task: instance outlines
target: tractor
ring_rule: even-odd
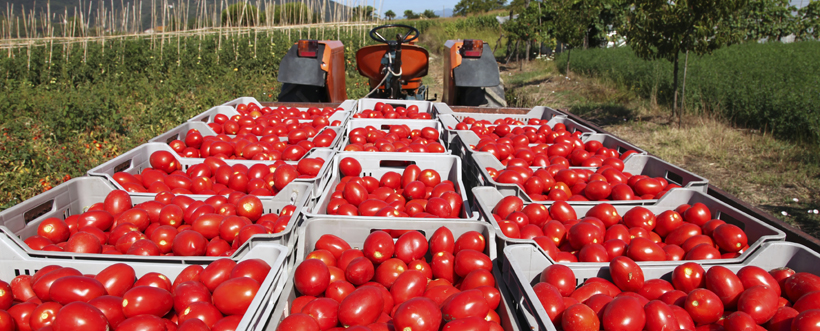
[[[429,52],[415,43],[421,33],[411,25],[389,24],[376,27],[369,31],[370,38],[379,43],[360,48],[356,53],[356,63],[359,74],[369,79],[370,91],[365,98],[420,100],[434,101],[438,97],[429,98],[427,86],[422,83],[422,78],[428,74]],[[278,79],[283,85],[278,100],[284,102],[340,102],[347,98],[344,77],[344,47],[340,41],[299,40],[289,50],[280,64]],[[498,67],[491,49],[487,43],[476,39],[448,40],[445,44],[446,52],[443,63],[443,92],[442,101],[450,105],[488,107],[505,107],[504,91],[501,82]],[[381,32],[387,29],[403,29],[405,33],[397,33],[394,39],[385,38]]]

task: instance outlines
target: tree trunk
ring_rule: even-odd
[[[586,29],[585,33],[584,34],[583,45],[583,49],[588,49],[589,45],[589,29]]]
[[[678,62],[678,54],[677,52],[674,56],[673,65],[674,66],[673,73],[673,92],[674,90],[673,99],[673,118],[677,114],[677,109],[678,87],[678,73],[679,69]]]
[[[683,116],[682,115],[685,111],[685,96],[686,78],[687,74],[688,64],[689,51],[687,50],[685,58],[684,69],[682,85],[681,106],[681,117]],[[681,126],[681,121],[679,118],[679,129]]]
[[[565,70],[566,77],[568,77],[570,72],[570,67],[571,53],[571,49],[567,49],[567,61],[566,72]]]

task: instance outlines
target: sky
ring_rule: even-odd
[[[382,9],[382,14],[388,10],[391,10],[396,13],[397,17],[398,18],[403,16],[403,12],[408,9],[418,13],[422,12],[427,9],[431,9],[441,16],[441,12],[443,8],[446,8],[446,16],[452,16],[452,9],[458,2],[458,0],[412,0],[408,1],[404,0],[383,0]],[[378,1],[376,7],[378,9]]]

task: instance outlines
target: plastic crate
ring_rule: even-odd
[[[429,127],[436,129],[439,133],[439,143],[446,148],[445,140],[446,132],[438,121],[432,120],[415,120],[409,121],[401,119],[351,119],[345,127],[342,140],[339,146],[338,150],[343,150],[349,143],[349,134],[353,129],[364,128],[371,126],[388,133],[391,126],[396,125],[406,125],[412,130],[421,129]],[[445,153],[431,153],[437,155],[450,154],[450,150],[446,150]]]
[[[150,140],[149,142],[153,142],[169,144],[175,140],[185,141],[184,140],[189,130],[194,129],[198,130],[203,137],[210,136],[217,136],[218,134],[205,123],[196,121],[194,122],[186,122]],[[333,149],[337,149],[342,139],[342,135],[343,131],[341,126],[327,126],[317,131],[317,135],[328,130],[334,131],[336,135],[331,145],[325,148]],[[288,142],[288,137],[286,136],[280,136],[278,140]],[[307,139],[312,142],[315,136]],[[235,135],[226,135],[229,137],[235,137]]]
[[[665,161],[655,156],[636,154],[632,154],[624,162],[624,172],[628,172],[634,175],[645,175],[651,177],[661,177],[672,183],[679,185],[683,188],[708,193],[708,180]],[[530,196],[517,184],[499,183],[492,179],[486,168],[491,167],[500,171],[506,168],[495,157],[488,153],[473,153],[471,157],[479,175],[479,183],[485,186],[491,186],[497,188],[503,195],[515,195],[528,202],[533,202]],[[621,201],[615,200],[606,202],[614,205],[618,204],[631,205],[647,205],[655,203],[658,199],[649,199],[647,200],[625,200]],[[572,205],[594,205],[600,203],[595,201],[567,201]],[[540,167],[531,167],[534,171]]]
[[[613,135],[597,133],[584,133],[580,138],[582,142],[597,141],[601,142],[604,148],[615,149],[620,154],[632,150],[636,151],[639,154],[648,154],[645,150],[639,148]],[[475,151],[469,146],[476,146],[480,141],[478,135],[471,131],[467,130],[468,131],[457,131],[457,139],[454,139],[451,144],[451,149],[454,155],[465,156],[475,152],[482,153],[487,153],[485,152]]]
[[[704,264],[730,264],[742,262],[759,248],[765,242],[785,240],[785,233],[760,220],[754,218],[702,192],[677,188],[671,190],[654,204],[642,206],[657,215],[668,210],[674,210],[683,204],[703,203],[711,212],[713,219],[720,219],[727,223],[736,225],[745,231],[749,242],[749,248],[737,258],[731,259],[701,260],[696,262]],[[473,191],[476,209],[480,212],[482,219],[492,224],[496,230],[497,246],[501,249],[508,245],[517,244],[536,244],[532,240],[510,238],[504,235],[492,214],[494,207],[505,196],[493,187],[475,187]],[[674,261],[649,261],[638,263],[642,266],[664,266],[675,265],[681,263]],[[574,205],[573,207],[578,217],[582,217],[595,205]],[[637,206],[623,205],[613,205],[620,215],[623,215],[629,210]],[[578,262],[567,265],[592,266],[600,266],[606,263],[586,263]],[[525,207],[531,203],[524,202]]]
[[[432,105],[434,111],[438,114],[452,114],[459,123],[466,117],[472,117],[478,120],[486,120],[493,122],[498,119],[510,118],[524,122],[526,122],[530,119],[549,120],[555,117],[560,116],[566,117],[567,114],[551,108],[542,106],[537,106],[532,108],[525,114],[484,113],[457,112],[452,110],[446,103],[441,102],[437,102]]]
[[[363,111],[368,109],[373,110],[376,104],[380,102],[396,107],[402,107],[406,108],[412,105],[418,106],[419,113],[431,113],[431,119],[436,119],[436,113],[432,111],[432,102],[428,101],[412,100],[388,99],[375,99],[365,98],[363,99],[359,99],[355,108],[354,114],[362,113]],[[402,119],[405,120],[414,120],[412,119]],[[424,120],[430,120],[429,118]]]
[[[7,235],[21,247],[30,257],[39,257],[73,259],[81,258],[104,259],[109,255],[93,254],[82,254],[66,252],[37,251],[28,247],[23,240],[37,234],[38,225],[44,220],[51,217],[65,219],[70,216],[82,213],[95,203],[102,202],[109,193],[116,189],[109,181],[99,177],[79,177],[64,183],[52,189],[0,212],[0,231]],[[292,183],[287,190],[270,199],[261,200],[265,214],[279,214],[285,206],[293,204],[296,208],[293,215],[299,215],[308,205],[310,185],[302,183]],[[284,231],[274,234],[264,235],[265,241],[286,246],[291,252],[295,241],[295,226],[298,217],[294,216]],[[181,261],[191,263],[216,260],[215,257],[198,256],[194,257],[172,256],[148,257],[124,255],[117,257],[127,260],[147,260],[167,262]],[[133,204],[154,200],[155,195],[145,196],[130,195]],[[196,200],[204,200],[211,196],[190,195]],[[235,256],[240,256],[241,248]]]
[[[513,298],[513,302],[518,303],[512,308],[523,317],[519,320],[525,329],[556,331],[555,326],[551,323],[547,314],[534,292],[533,285],[537,283],[541,272],[547,267],[552,264],[545,255],[530,245],[512,245],[504,249],[505,261],[502,268],[502,276]],[[781,267],[787,267],[799,272],[807,272],[820,276],[820,254],[809,249],[799,244],[787,242],[770,242],[765,244],[741,264],[728,264],[723,266],[734,272],[749,265],[763,268],[767,271]],[[602,267],[580,266],[570,265],[576,277],[577,284],[583,283],[586,279],[594,277],[601,277],[609,279],[608,265]],[[660,278],[671,282],[671,274],[676,266],[641,266],[646,279],[655,279]],[[703,265],[704,270],[708,270],[712,265]]]
[[[126,172],[132,174],[137,174],[150,167],[150,154],[159,151],[167,151],[173,154],[181,165],[181,170],[185,171],[190,167],[204,162],[204,158],[187,158],[181,157],[174,152],[168,144],[155,142],[144,144],[125,153],[88,171],[88,176],[106,177],[117,189],[125,189],[113,179],[113,175],[118,172]],[[323,191],[330,178],[329,167],[335,151],[327,148],[314,148],[304,157],[323,158],[325,162],[316,178],[297,178],[291,183],[303,183],[312,185],[311,196],[315,198]],[[276,161],[232,160],[225,160],[228,165],[243,164],[250,168],[253,164],[274,164]],[[153,196],[153,193],[130,193],[134,196]],[[287,164],[296,165],[298,161],[286,161]],[[264,200],[268,197],[259,197]]]
[[[214,107],[189,119],[188,122],[198,122],[213,123],[215,115],[222,114],[231,117],[239,114],[235,109],[236,105],[254,103],[263,108],[261,104],[255,98],[249,97],[242,97],[233,100],[222,105]],[[338,108],[342,108],[344,111],[338,111],[329,117],[328,119],[330,123],[338,119],[344,125],[350,116],[356,104],[356,100],[346,100],[340,104]],[[308,107],[297,107],[301,112],[310,108]],[[312,120],[300,120],[300,122],[308,122]]]
[[[138,278],[150,272],[158,272],[174,280],[189,264],[203,264],[211,261],[187,262],[174,264],[145,262],[128,259],[123,259],[119,256],[106,255],[106,259],[92,260],[40,259],[28,256],[17,243],[4,236],[0,236],[0,250],[3,254],[0,264],[0,280],[9,281],[18,275],[32,275],[37,271],[47,266],[56,264],[61,266],[74,268],[85,274],[95,274],[115,263],[121,262],[127,264],[133,268]],[[284,268],[284,262],[289,250],[283,246],[272,243],[260,243],[249,250],[240,258],[233,258],[237,261],[252,259],[262,259],[271,266],[271,270],[263,281],[257,294],[252,301],[246,313],[241,320],[236,330],[261,330],[262,323],[269,317],[275,306],[275,299],[281,295],[283,284],[286,280]]]
[[[338,165],[341,159],[347,157],[354,157],[362,166],[362,176],[372,176],[378,179],[387,172],[394,171],[400,173],[410,164],[415,164],[422,169],[434,169],[441,175],[442,180],[450,180],[455,184],[456,189],[463,199],[463,207],[459,216],[461,220],[478,220],[478,213],[471,210],[466,193],[469,189],[463,184],[461,176],[461,159],[451,155],[437,155],[417,153],[381,153],[359,152],[339,152],[334,158],[329,172],[331,176],[324,193],[319,199],[314,208],[306,210],[305,213],[308,218],[331,217],[339,219],[361,219],[361,216],[330,215],[326,213],[331,194],[336,186],[342,180]],[[420,218],[390,218],[408,221],[416,221]],[[437,219],[441,220],[455,220],[453,219]]]
[[[473,132],[469,130],[455,130],[456,125],[462,121],[466,117],[472,117],[478,120],[486,119],[492,122],[497,119],[512,117],[518,119],[513,115],[474,113],[458,113],[456,114],[440,114],[438,118],[447,132],[447,136],[445,140],[450,144],[454,141],[459,132],[468,131]],[[553,127],[558,123],[565,125],[568,131],[572,133],[579,131],[585,133],[597,133],[592,129],[582,125],[568,118],[564,115],[557,115],[550,118],[546,125]],[[535,127],[540,127],[540,125],[511,125],[510,128],[530,126]]]
[[[300,226],[296,250],[292,255],[294,259],[294,267],[303,261],[305,257],[314,247],[319,238],[325,234],[333,234],[343,239],[353,248],[361,248],[365,240],[372,230],[386,229],[399,230],[419,230],[429,239],[438,228],[444,226],[451,230],[455,238],[469,231],[476,231],[483,234],[487,243],[484,253],[488,254],[493,261],[497,260],[497,252],[492,239],[495,235],[494,231],[484,223],[464,221],[439,221],[423,219],[409,223],[393,219],[371,218],[354,221],[324,218],[308,220]],[[279,322],[290,313],[290,305],[296,297],[296,291],[292,281],[294,268],[290,269],[288,276],[289,280],[285,287],[267,326],[266,330],[275,330]],[[499,315],[511,325],[517,324],[508,313],[513,311],[507,307],[507,300],[503,300],[498,309]],[[493,272],[498,285],[502,285],[499,265],[494,264]],[[514,327],[510,327],[505,330],[518,330]],[[501,286],[504,290],[502,294],[510,294]]]

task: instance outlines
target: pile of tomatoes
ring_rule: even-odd
[[[372,126],[352,129],[348,135],[348,144],[344,147],[344,151],[394,152],[444,153],[446,150],[439,140],[440,132],[436,129],[432,127],[425,127],[421,129],[410,129],[408,125],[391,125],[387,133]]]
[[[400,106],[395,108],[391,105],[380,102],[376,102],[373,109],[366,109],[358,113],[352,115],[353,118],[376,118],[399,119],[432,119],[431,114],[424,112],[420,112],[418,106],[414,105],[411,105],[405,108]]]
[[[463,198],[456,190],[454,182],[447,180],[443,180],[440,174],[434,169],[421,169],[416,164],[408,165],[401,174],[391,171],[384,174],[380,179],[370,176],[359,177],[362,171],[361,165],[354,157],[345,157],[340,160],[339,171],[344,176],[331,193],[326,213],[331,215],[393,217],[444,218],[459,218],[463,205]]]
[[[303,158],[295,166],[280,160],[273,163],[259,163],[248,167],[243,164],[228,165],[224,160],[214,157],[206,157],[202,163],[191,166],[183,173],[180,163],[173,154],[167,151],[156,151],[150,155],[149,160],[151,168],[146,168],[139,174],[132,174],[125,172],[118,172],[113,175],[113,179],[127,191],[133,193],[156,193],[169,192],[175,194],[184,194],[223,195],[242,193],[259,196],[274,196],[297,178],[316,178],[325,162],[322,158]]]
[[[9,283],[0,280],[0,330],[108,331],[113,329],[124,331],[151,330],[235,330],[267,275],[271,270],[271,265],[260,259],[250,259],[238,262],[228,259],[220,259],[206,266],[194,265],[185,268],[173,281],[165,275],[155,272],[148,272],[137,279],[135,269],[124,263],[113,264],[94,275],[86,275],[74,268],[54,265],[44,267],[32,275],[19,275]]]
[[[601,166],[594,171],[589,169],[569,169],[563,164],[559,166],[553,165],[543,168],[533,170],[520,159],[511,159],[506,168],[500,171],[493,168],[485,168],[493,180],[499,183],[516,184],[534,201],[593,201],[658,199],[671,189],[682,187],[674,183],[670,183],[663,177],[651,177],[644,175],[623,172],[624,164],[619,158],[611,157],[604,160]]]
[[[296,267],[293,277],[294,285],[300,296],[292,301],[290,315],[281,322],[277,330],[297,330],[301,331],[338,330],[348,327],[374,331],[392,330],[437,331],[445,323],[443,330],[502,330],[496,309],[500,303],[500,296],[493,273],[490,257],[484,254],[487,244],[483,235],[475,231],[466,232],[456,239],[448,228],[440,227],[428,240],[419,231],[376,231],[369,234],[360,249],[354,249],[343,239],[330,234],[323,235],[316,243],[313,251]]]
[[[217,157],[221,159],[258,160],[274,160],[295,161],[300,159],[314,147],[332,147],[333,142],[337,135],[336,131],[328,127],[317,134],[318,130],[311,127],[292,129],[286,134],[287,140],[281,140],[277,134],[270,134],[259,137],[253,134],[243,134],[233,137],[223,134],[203,136],[197,129],[190,129],[183,140],[174,140],[168,143],[174,151],[181,156],[191,158]]]
[[[544,125],[548,124],[549,120],[543,119],[529,118],[526,123],[522,121],[509,117],[501,119],[496,119],[495,121],[491,122],[487,120],[479,120],[468,116],[463,118],[457,127],[456,130],[472,130],[473,127],[487,127],[491,133],[495,129],[493,128],[500,126],[507,125],[507,126]],[[565,125],[561,123],[556,123],[561,127],[565,128]]]
[[[259,136],[270,135],[285,136],[292,130],[309,126],[317,130],[329,126],[339,126],[342,121],[329,122],[329,118],[337,111],[342,111],[343,109],[326,108],[322,110],[312,107],[305,111],[300,111],[296,108],[281,107],[274,109],[267,107],[260,108],[255,104],[244,105],[240,104],[235,108],[239,114],[229,117],[223,114],[215,114],[213,123],[207,123],[217,134],[222,133],[232,135],[238,135],[251,134]],[[300,124],[300,120],[313,120],[309,123]]]
[[[576,278],[570,266],[556,264],[545,268],[533,289],[552,322],[566,331],[613,330],[625,331],[656,330],[724,330],[728,331],[755,330],[816,330],[820,324],[820,277],[806,272],[797,273],[789,268],[779,268],[768,271],[756,266],[744,266],[735,273],[723,266],[713,266],[706,270],[699,264],[690,262],[677,266],[671,274],[671,282],[663,279],[645,279],[643,269],[627,257],[618,257],[609,263],[610,280],[597,277],[587,279],[580,287],[576,288]]]
[[[109,193],[104,201],[91,206],[83,213],[70,216],[64,220],[52,217],[44,220],[39,224],[37,234],[24,240],[29,247],[36,250],[85,253],[121,254],[152,256],[166,255],[187,256],[229,256],[254,234],[280,233],[286,228],[296,207],[292,205],[285,206],[279,214],[265,214],[262,202],[256,196],[235,194],[228,196],[213,196],[203,201],[198,201],[186,196],[161,193],[153,200],[134,205],[126,191],[116,190]]]
[[[574,208],[566,202],[559,201],[548,207],[535,203],[524,205],[520,198],[509,196],[504,198],[493,208],[492,215],[504,235],[510,238],[532,239],[556,262],[608,262],[619,256],[627,256],[638,261],[671,261],[736,258],[749,247],[747,235],[741,228],[718,219],[712,219],[711,211],[702,203],[684,204],[673,210],[667,210],[657,215],[644,207],[636,206],[620,216],[614,205],[603,203],[590,208],[580,220]]]

